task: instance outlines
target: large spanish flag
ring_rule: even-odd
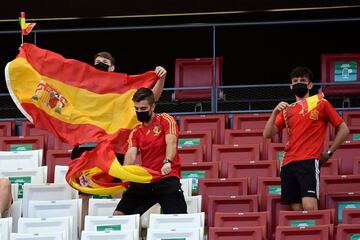
[[[151,87],[159,79],[153,71],[131,76],[126,74],[100,71],[89,65],[73,59],[67,59],[56,53],[43,49],[31,44],[26,43],[20,48],[20,52],[16,59],[8,63],[5,69],[7,87],[13,100],[24,115],[39,128],[50,131],[61,140],[73,146],[90,142],[104,142],[104,144],[99,144],[99,148],[124,153],[128,136],[132,128],[138,124],[131,99],[135,91],[141,87]],[[76,187],[75,182],[80,183],[81,176],[90,171],[94,175],[99,175],[99,171],[104,175],[108,174],[116,177],[125,176],[124,180],[131,181],[143,182],[144,178],[138,178],[123,172],[130,167],[125,168],[114,163],[114,158],[104,155],[104,151],[95,150],[85,156],[83,155],[70,166],[72,175],[68,177],[72,186]],[[136,170],[148,175],[147,182],[154,180],[155,173],[151,173],[142,167],[132,166]],[[106,185],[93,186],[86,184],[90,188],[99,189],[98,193],[106,193]],[[79,163],[88,161],[85,159],[92,159],[92,170]],[[108,166],[101,168],[97,165],[102,161],[107,161]],[[116,165],[117,171],[109,171],[112,162]],[[122,186],[122,182],[115,185]],[[106,178],[109,182],[112,178]],[[81,189],[86,193],[86,189]],[[91,192],[98,191],[92,189]],[[88,179],[92,179],[91,175]]]

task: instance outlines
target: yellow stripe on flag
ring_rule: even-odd
[[[151,182],[153,177],[152,176],[146,169],[140,166],[134,165],[127,165],[123,166],[116,160],[118,159],[114,159],[108,173],[112,176],[115,177],[122,179],[131,179],[132,182],[150,183]]]
[[[89,124],[94,125],[105,130],[106,134],[112,134],[123,128],[131,128],[138,124],[132,101],[129,101],[132,97],[136,89],[132,89],[122,94],[99,94],[80,88],[68,85],[56,80],[41,75],[33,69],[31,65],[23,58],[20,57],[11,62],[9,69],[11,78],[10,81],[15,94],[22,103],[28,103],[33,104],[44,111],[49,115],[62,121],[71,124]],[[50,98],[49,93],[42,90],[38,97],[39,100],[32,100],[42,80],[46,83],[55,88],[68,101],[60,113],[55,112],[54,109],[46,105]]]

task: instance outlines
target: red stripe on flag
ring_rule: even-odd
[[[38,108],[34,105],[29,103],[21,103],[22,107],[31,115],[36,128],[44,129],[49,131],[53,133],[57,137],[64,142],[70,145],[75,146],[85,143],[92,142],[97,142],[107,140],[113,143],[112,145],[116,152],[123,153],[126,151],[127,145],[127,141],[129,134],[130,136],[131,129],[121,129],[117,132],[113,134],[109,135],[101,128],[90,124],[72,124],[64,122],[49,115],[44,111]]]
[[[26,58],[31,65],[39,74],[78,88],[86,89],[92,92],[100,94],[113,93],[124,93],[132,89],[137,89],[143,87],[152,87],[157,80],[159,79],[153,71],[151,71],[138,75],[129,75],[121,73],[109,72],[100,71],[89,65],[73,59],[66,59],[60,55],[51,51],[39,48],[32,44],[24,43],[18,56],[21,57]],[[89,84],[89,82],[97,83],[99,84]],[[143,81],[139,81],[140,78]]]

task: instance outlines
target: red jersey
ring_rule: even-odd
[[[275,123],[280,130],[287,126],[288,127],[289,139],[284,150],[284,156],[282,166],[287,164],[293,162],[311,159],[319,159],[323,148],[326,130],[328,122],[330,122],[334,128],[343,122],[343,120],[332,106],[327,100],[323,99],[313,110],[303,115],[301,104],[296,104],[288,109],[285,114],[283,111],[277,115]]]
[[[153,170],[160,171],[163,165],[163,161],[165,160],[166,156],[166,141],[165,136],[168,134],[172,134],[178,137],[178,127],[175,120],[168,114],[165,113],[161,114],[155,114],[149,126],[147,126],[143,123],[135,127],[131,133],[128,140],[129,148],[134,147],[138,148],[141,154],[141,166],[143,166]],[[164,178],[174,176],[180,178],[180,165],[179,156],[176,148],[176,154],[171,164],[172,169],[170,173],[164,176]]]

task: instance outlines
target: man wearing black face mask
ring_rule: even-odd
[[[183,213],[187,213],[187,207],[179,179],[180,177],[180,164],[177,150],[178,132],[178,128],[174,119],[169,114],[154,114],[155,105],[154,96],[151,89],[145,88],[138,89],[133,97],[137,118],[142,123],[133,129],[128,140],[129,144],[124,163],[126,165],[131,165],[135,164],[137,153],[141,152],[141,166],[157,171],[162,172],[163,178],[156,182],[146,184],[134,183],[130,183],[130,186],[123,196],[114,213],[114,215],[142,214],[155,204],[159,203],[164,213],[168,214]]]
[[[316,106],[308,112],[305,112],[301,105],[302,100],[309,97],[309,91],[313,86],[312,82],[313,76],[312,72],[308,68],[302,67],[297,67],[290,74],[291,83],[290,88],[296,98],[296,102],[290,105],[285,102],[280,102],[273,111],[264,129],[263,134],[265,138],[270,138],[286,126],[289,134],[289,140],[285,147],[283,160],[281,170],[281,200],[283,205],[290,205],[293,210],[300,211],[318,210],[320,168],[320,164],[326,162],[337,148],[344,142],[349,132],[348,127],[328,101],[322,98],[318,100]],[[335,128],[337,133],[334,141],[331,147],[324,152],[323,149],[326,129],[329,122]]]
[[[113,72],[115,69],[115,58],[108,52],[103,51],[103,52],[96,53],[94,56],[94,67],[99,70],[104,71]],[[167,72],[166,71],[163,67],[159,66],[158,65],[155,69],[155,73],[160,77],[159,79],[153,88],[154,95],[155,99],[155,101],[159,101],[163,88]],[[71,159],[74,159],[80,157],[83,152],[92,150],[96,145],[96,143],[87,143],[82,145],[74,147],[73,151],[72,152]],[[123,164],[124,158],[124,153],[117,153],[116,156],[120,163]]]

